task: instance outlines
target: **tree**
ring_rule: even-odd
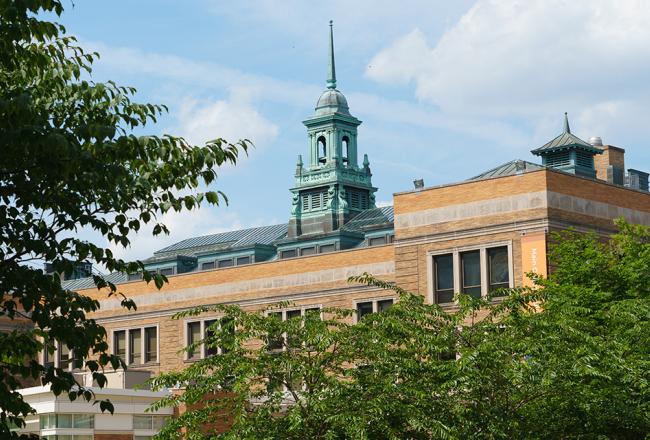
[[[227,325],[216,325],[202,342],[213,348],[221,347],[223,353],[199,360],[182,371],[162,375],[152,380],[155,389],[185,384],[185,390],[156,404],[191,408],[165,426],[158,438],[178,438],[183,428],[188,438],[315,438],[319,439],[540,438],[643,438],[650,430],[649,393],[650,363],[650,228],[618,222],[620,232],[606,243],[594,234],[581,234],[570,231],[555,236],[550,257],[555,272],[547,279],[536,278],[537,287],[502,290],[499,301],[480,300],[458,294],[459,311],[449,312],[393,285],[364,274],[353,281],[394,290],[400,300],[387,311],[366,316],[357,325],[351,325],[349,310],[332,309],[282,322],[272,314],[246,312],[234,306],[199,308],[178,314],[178,318],[218,311]],[[227,432],[208,431],[215,426],[231,425]]]
[[[57,274],[70,274],[80,262],[92,261],[110,271],[132,272],[143,271],[146,282],[153,281],[160,288],[167,278],[147,272],[141,263],[124,261],[115,257],[102,241],[128,246],[130,237],[145,224],[153,224],[153,234],[168,233],[167,228],[159,219],[166,211],[198,208],[202,202],[217,204],[226,200],[222,192],[201,192],[201,185],[213,183],[217,176],[216,168],[226,163],[235,163],[239,153],[248,149],[248,141],[230,143],[218,138],[202,146],[191,146],[183,138],[172,136],[134,136],[131,131],[155,120],[167,107],[132,102],[136,89],[91,81],[92,64],[100,55],[85,52],[60,24],[41,19],[46,12],[59,17],[64,8],[59,0],[1,0],[0,7],[0,289],[2,296],[0,319],[15,329],[0,334],[0,437],[8,435],[10,424],[20,424],[32,410],[16,391],[25,379],[38,380],[51,385],[54,394],[66,392],[72,397],[92,398],[92,393],[77,384],[71,374],[59,368],[46,368],[38,362],[38,353],[54,341],[67,345],[77,359],[86,359],[85,366],[100,386],[104,384],[103,366],[120,366],[122,360],[107,354],[106,331],[86,315],[99,307],[99,302],[63,288],[60,277],[46,274],[29,263],[49,261]],[[93,275],[96,286],[110,290],[109,295],[120,295],[119,289],[99,275]],[[81,239],[76,235],[83,228],[94,231],[104,239],[95,243]],[[136,304],[122,296],[123,307],[134,308]],[[112,409],[109,402],[101,402],[102,409]]]

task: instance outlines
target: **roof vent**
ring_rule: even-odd
[[[424,188],[424,180],[420,178],[421,179],[415,179],[413,182],[414,186],[416,190],[422,190],[420,189]]]
[[[604,146],[603,145],[601,137],[597,136],[592,136],[594,137],[590,137],[588,141],[592,146],[600,147]]]
[[[516,160],[515,163],[515,169],[517,173],[520,173],[526,170],[526,162],[522,160]]]

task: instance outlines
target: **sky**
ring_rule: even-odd
[[[647,108],[650,98],[650,9],[645,0],[466,0],[338,1],[257,0],[113,1],[107,2],[63,0],[67,10],[59,20],[85,49],[100,52],[91,79],[137,87],[137,101],[166,104],[170,112],[157,123],[146,127],[147,134],[178,134],[197,144],[219,137],[251,140],[255,146],[237,165],[219,171],[219,178],[210,188],[227,193],[229,205],[166,215],[163,219],[172,232],[168,237],[152,237],[147,229],[133,238],[130,249],[111,247],[120,258],[145,258],[166,245],[193,236],[288,221],[297,154],[307,155],[307,136],[302,121],[311,116],[326,79],[329,21],[333,19],[338,89],[346,95],[352,114],[364,122],[359,129],[359,154],[368,153],[378,204],[390,204],[393,193],[410,189],[415,178],[423,178],[426,186],[457,182],[516,158],[539,162],[529,151],[560,134],[565,110],[569,115],[572,132],[585,140],[594,135],[626,150],[626,167],[650,171],[650,127]]]

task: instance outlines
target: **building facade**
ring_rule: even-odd
[[[424,296],[427,301],[453,310],[456,291],[484,297],[497,288],[530,285],[526,272],[546,274],[548,237],[551,232],[571,228],[595,231],[605,236],[617,231],[612,221],[620,216],[633,223],[650,225],[650,194],[648,190],[648,174],[634,169],[625,170],[624,150],[593,138],[586,142],[571,132],[566,114],[562,133],[531,153],[541,157],[541,164],[516,159],[464,181],[433,187],[418,187],[393,195],[393,206],[376,207],[368,155],[358,161],[362,142],[356,134],[361,121],[352,115],[345,96],[337,89],[332,35],[330,27],[329,71],[325,90],[319,98],[313,115],[304,121],[307,131],[307,149],[298,155],[294,183],[287,201],[289,215],[286,223],[186,239],[158,251],[145,262],[147,269],[167,275],[170,282],[160,290],[142,281],[140,274],[110,274],[107,279],[119,285],[119,290],[137,303],[137,311],[125,311],[118,300],[95,288],[89,277],[66,281],[66,287],[97,299],[102,307],[92,316],[106,327],[113,352],[123,357],[132,369],[154,374],[180,369],[199,358],[216,354],[203,348],[191,354],[180,350],[203,336],[207,326],[219,316],[211,315],[174,320],[172,314],[201,305],[236,304],[247,310],[258,311],[282,301],[292,304],[281,311],[284,318],[300,315],[311,309],[338,307],[358,310],[351,319],[383,310],[396,300],[393,293],[347,282],[348,277],[366,272]],[[48,362],[69,365],[70,354],[62,346]]]

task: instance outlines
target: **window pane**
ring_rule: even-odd
[[[141,358],[142,349],[141,351],[142,343],[142,337],[140,329],[133,329],[129,331],[130,354],[129,352],[129,364],[138,364],[142,362],[142,356]]]
[[[152,421],[153,429],[158,430],[162,429],[166,421],[166,417],[164,416],[152,416]]]
[[[320,253],[324,253],[333,252],[335,249],[335,245],[333,244],[329,244],[327,245],[321,245],[319,249]]]
[[[157,352],[158,348],[157,327],[149,327],[145,329],[145,362],[158,362],[158,354]]]
[[[201,269],[203,270],[207,270],[212,269],[215,267],[215,263],[214,261],[212,262],[206,262],[201,264]]]
[[[305,309],[305,317],[320,319],[320,312],[321,312],[319,308],[307,308],[309,309]]]
[[[281,334],[269,334],[267,344],[268,350],[277,350],[282,349],[283,345],[283,338]],[[268,314],[269,317],[281,321],[282,319],[282,312],[273,312]]]
[[[286,312],[286,320],[298,317],[302,316],[301,315],[301,310],[299,309],[295,310],[290,310]]]
[[[152,416],[148,415],[133,415],[133,429],[145,429],[149,430],[152,429]]]
[[[94,415],[90,414],[74,414],[74,421],[73,428],[83,428],[90,429],[94,428]]]
[[[200,322],[192,322],[187,324],[187,333],[188,339],[187,344],[188,346],[197,342],[201,340],[200,331]],[[188,352],[188,359],[198,358],[200,354],[200,347],[195,347]]]
[[[357,303],[357,319],[359,320],[363,318],[365,316],[373,313],[373,305],[371,301],[367,302]]]
[[[174,269],[173,267],[170,267],[166,268],[161,268],[158,272],[162,275],[169,276],[174,274]]]
[[[64,343],[59,343],[58,351],[59,355],[59,367],[62,368],[67,368],[69,367],[70,355],[70,351],[66,344]]]
[[[44,366],[47,368],[53,368],[54,366],[54,357],[56,354],[56,352],[54,344],[50,342],[50,343],[45,344],[43,349],[44,359]],[[52,352],[49,351],[52,350]]]
[[[70,414],[59,414],[55,417],[57,417],[57,427],[60,428],[71,428],[72,426],[72,415]]]
[[[216,320],[208,320],[204,322],[205,335],[205,339],[212,338],[216,329],[209,328],[218,321]],[[206,341],[204,342],[205,348],[205,355],[207,356],[216,355],[218,352],[218,347],[212,343]]]
[[[505,246],[496,248],[488,249],[489,284],[489,290],[492,291],[499,288],[505,288],[509,287],[509,271],[508,252],[508,248]]]
[[[246,256],[244,257],[238,257],[237,260],[237,265],[241,265],[250,264],[251,260],[251,258],[250,256]]]
[[[378,312],[381,312],[386,310],[392,306],[393,305],[393,301],[392,299],[388,299],[386,300],[382,300],[377,302],[377,308]]]
[[[480,260],[480,251],[476,251],[466,252],[461,254],[462,274],[463,292],[477,298],[481,296],[481,283]]]
[[[386,244],[386,237],[384,236],[380,237],[369,238],[369,246],[374,246]]]
[[[229,267],[233,266],[233,260],[231,259],[224,259],[226,260],[222,260],[218,261],[218,267],[221,268],[225,267]]]
[[[296,250],[294,249],[290,249],[292,250],[286,250],[281,252],[281,258],[291,258],[296,256]]]
[[[228,351],[234,346],[235,342],[235,327],[234,322],[232,318],[222,318],[221,321],[222,337],[224,342],[224,346],[220,347],[222,353],[226,353]]]
[[[126,354],[126,338],[125,331],[123,330],[114,332],[114,354],[125,360]]]
[[[309,255],[313,255],[316,254],[316,248],[314,247],[309,247],[305,248],[302,248],[301,251],[301,255],[305,256]]]
[[[434,257],[434,272],[435,280],[436,302],[439,303],[447,303],[453,301],[454,285],[454,281],[453,258],[452,254],[446,254],[444,255],[439,255]]]

